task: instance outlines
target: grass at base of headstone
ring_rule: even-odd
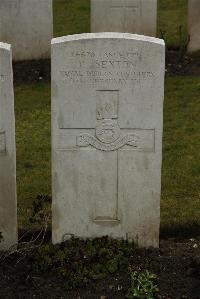
[[[199,120],[200,108],[199,93],[200,95],[200,78],[196,77],[191,77],[181,76],[179,77],[168,77],[166,81],[164,115],[163,157],[162,178],[162,190],[161,213],[161,222],[162,226],[166,226],[180,225],[185,226],[200,223],[200,192],[199,188],[200,182],[200,124]]]
[[[162,174],[161,224],[161,227],[169,226],[167,227],[180,226],[185,227],[196,223],[200,226],[200,196],[199,192],[200,172],[200,138],[199,134],[200,130],[199,116],[200,112],[200,103],[199,99],[200,89],[200,77],[175,76],[166,78],[164,113],[163,161]],[[16,129],[17,153],[17,169],[18,215],[19,227],[24,230],[35,227],[40,230],[40,225],[30,223],[30,218],[32,214],[33,203],[37,198],[39,194],[45,196],[51,194],[51,176],[50,167],[51,163],[50,148],[50,84],[41,82],[35,84],[25,85],[16,85],[15,91]]]
[[[62,36],[70,34],[74,34],[81,33],[90,32],[90,0],[54,0],[54,7],[53,11],[54,15],[54,37]],[[180,33],[179,28],[181,27],[182,36],[182,40],[185,40],[187,37],[187,0],[158,0],[158,22],[157,33],[158,37],[161,37],[160,31],[164,32],[165,41],[168,47],[177,47],[181,45],[180,37]]]
[[[33,203],[40,194],[48,195],[51,193],[50,148],[50,84],[40,83],[34,83],[36,84],[24,85],[19,85],[15,87],[15,102],[16,124],[16,135],[17,157],[17,182],[18,204],[18,220],[20,228],[28,228],[33,225],[29,223],[29,217],[31,217]]]

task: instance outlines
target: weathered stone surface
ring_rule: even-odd
[[[13,56],[13,60],[26,60],[35,59],[50,58],[50,46],[51,40],[53,33],[52,0],[0,0],[0,40],[12,44]]]
[[[99,237],[105,235],[137,241],[140,246],[159,246],[160,198],[162,147],[163,100],[165,47],[163,41],[155,38],[119,33],[97,33],[95,34],[84,34],[52,39],[52,139],[53,225],[53,242],[57,243],[73,235],[80,237]]]
[[[189,51],[192,52],[199,50],[200,50],[200,1],[198,0],[188,0],[188,32],[190,36],[190,40],[188,48]]]
[[[12,72],[12,61],[10,45],[6,44],[0,43],[0,231],[4,239],[0,241],[0,250],[8,249],[9,247],[17,242],[17,231],[16,188],[16,164],[15,141],[15,132],[14,109],[13,83]]]
[[[149,36],[156,36],[157,20],[157,0],[91,0],[91,32],[124,32],[141,34]]]

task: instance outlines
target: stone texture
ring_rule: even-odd
[[[6,44],[0,43],[0,231],[3,237],[3,241],[0,241],[0,250],[8,249],[11,246],[17,242],[17,232],[16,187],[16,164],[15,141],[15,132],[14,109],[13,83],[12,70],[12,58],[10,45]]]
[[[53,0],[2,0],[0,2],[0,41],[7,42],[12,44],[13,56],[13,60],[26,60],[35,59],[50,58],[50,47],[51,39],[53,34],[52,1]]]
[[[73,235],[84,238],[100,237],[106,235],[116,238],[122,238],[137,241],[140,246],[159,246],[160,199],[162,146],[163,101],[165,48],[162,40],[137,35],[118,33],[91,33],[52,39],[52,172],[53,194],[53,243],[61,242]]]
[[[188,48],[189,52],[193,52],[199,50],[200,50],[200,1],[198,0],[188,0],[188,33],[190,36],[190,40]]]
[[[157,12],[157,0],[91,0],[91,32],[125,32],[141,34],[149,36],[156,36]]]

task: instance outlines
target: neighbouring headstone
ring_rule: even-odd
[[[16,161],[15,138],[14,104],[13,86],[12,67],[11,45],[0,43],[0,235],[1,233],[0,242],[0,250],[4,250],[17,243],[17,213],[16,190]]]
[[[193,52],[199,50],[200,50],[200,0],[188,0],[188,33],[190,36],[190,41],[188,47],[189,52]]]
[[[60,242],[72,236],[87,238],[100,237],[106,235],[115,238],[122,238],[138,242],[139,246],[159,246],[160,200],[162,148],[163,103],[165,49],[163,40],[138,35],[117,33],[90,33],[52,39],[52,160],[53,204],[52,208],[53,216],[53,243]]]
[[[151,36],[156,36],[157,24],[157,0],[91,0],[91,32],[124,32],[141,34]]]
[[[0,0],[0,40],[12,44],[13,56],[13,60],[20,60],[43,59],[50,57],[50,46],[53,33],[52,1],[53,0]]]

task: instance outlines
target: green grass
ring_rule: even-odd
[[[163,226],[170,225],[189,225],[196,221],[200,226],[200,196],[199,192],[200,172],[200,125],[199,121],[200,109],[200,103],[199,99],[200,89],[200,78],[194,77],[176,77],[167,77],[165,89],[164,124],[163,151],[162,188],[161,215],[161,222]],[[30,226],[29,219],[33,200],[40,194],[51,194],[50,155],[50,84],[44,83],[36,83],[31,85],[24,85],[16,86],[15,90],[16,110],[16,128],[17,150],[17,177],[19,221],[20,227],[27,228]]]
[[[54,35],[55,37],[79,33],[90,32],[90,0],[54,0]],[[157,33],[158,37],[161,37],[160,31],[164,32],[165,40],[168,46],[176,47],[176,46],[180,45],[180,37],[179,28],[182,27],[182,37],[186,39],[187,33],[186,23],[187,17],[187,0],[158,0],[158,28]]]
[[[180,225],[188,225],[196,222],[200,225],[200,192],[199,188],[200,182],[200,124],[199,120],[200,110],[200,103],[199,99],[200,89],[200,78],[190,77],[172,77],[166,79],[166,88],[164,111],[164,126],[163,149],[162,189],[161,216],[161,222],[164,226],[173,224]]]
[[[72,34],[82,33],[86,32],[90,32],[90,0],[54,0],[54,35],[55,37],[67,35]]]
[[[180,46],[180,38],[184,40],[187,38],[187,0],[158,0],[158,11],[157,34],[160,38],[161,36],[161,31],[164,32],[164,38],[166,43],[168,47],[175,47]],[[180,26],[181,28],[182,36],[180,36]]]
[[[16,125],[17,166],[17,180],[18,202],[18,219],[20,228],[28,226],[31,213],[32,202],[36,199],[37,195],[42,194],[50,194],[51,190],[50,151],[50,84],[37,83],[30,85],[20,85],[15,88],[15,103]]]

